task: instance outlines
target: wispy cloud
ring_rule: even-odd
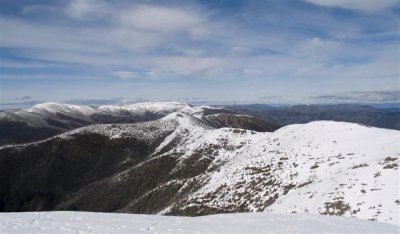
[[[142,30],[149,31],[160,32],[164,33],[182,31],[186,31],[201,24],[204,20],[197,12],[186,9],[182,9],[175,7],[165,7],[146,5],[139,5],[125,12],[123,12],[119,18],[122,24],[131,27]]]
[[[135,72],[130,71],[126,71],[122,70],[123,71],[114,71],[113,74],[117,77],[121,79],[134,79],[139,77],[139,75]]]
[[[108,12],[109,5],[102,1],[96,0],[72,0],[65,8],[64,10],[68,16],[75,18],[82,19],[90,17],[95,17]]]
[[[354,10],[358,10],[362,11],[371,12],[381,11],[389,8],[394,6],[399,3],[397,0],[383,0],[379,1],[373,0],[304,0],[307,2],[327,7],[336,7]]]
[[[31,101],[13,102],[0,102],[0,110],[9,110],[16,109],[27,108],[40,103],[43,101],[38,101],[34,100],[36,101]]]
[[[102,94],[105,99],[122,91],[130,98],[139,93],[146,99],[155,99],[157,89],[160,99],[199,96],[209,96],[217,100],[255,100],[267,93],[282,100],[300,100],[311,93],[331,94],[343,89],[345,93],[352,90],[387,89],[398,84],[399,41],[398,24],[399,16],[392,12],[395,5],[390,1],[340,1],[318,0],[296,1],[243,1],[236,5],[222,1],[213,2],[195,1],[126,1],[74,0],[66,2],[37,1],[33,4],[19,3],[20,12],[13,12],[0,15],[0,30],[5,33],[0,36],[0,82],[5,82],[15,91],[1,90],[10,102],[20,95],[21,90],[32,90],[36,83],[30,83],[22,87],[21,82],[27,80],[40,82],[44,80],[67,99],[74,99],[73,95],[63,88],[68,80],[79,80],[81,85],[75,87],[76,92],[89,93],[86,89],[92,85],[95,91],[101,84],[111,90]],[[326,11],[325,7],[338,7],[352,11]],[[139,86],[144,92],[132,92]],[[169,89],[163,89],[167,82]],[[35,93],[25,93],[35,97]],[[147,89],[141,87],[145,82]]]
[[[225,64],[225,59],[208,57],[204,58],[192,57],[165,57],[157,59],[156,65],[159,65],[154,69],[158,72],[163,73],[167,73],[171,72],[175,74],[186,76],[207,72],[210,72],[214,70],[222,68]]]
[[[388,90],[386,91],[365,91],[345,92],[332,94],[324,95],[311,96],[310,98],[316,100],[326,102],[342,102],[365,103],[383,103],[387,102],[400,103],[400,90]]]
[[[125,98],[120,97],[118,98],[99,99],[74,99],[62,101],[65,103],[70,104],[80,105],[93,106],[109,105],[122,104],[126,102],[127,101],[123,99]]]

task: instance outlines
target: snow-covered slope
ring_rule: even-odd
[[[178,110],[185,108],[191,110],[190,106],[186,104],[175,102],[146,102],[127,105],[121,105],[94,107],[54,103],[45,103],[36,105],[30,108],[16,111],[14,110],[0,112],[0,145],[14,144],[32,142],[45,139],[60,133],[77,128],[94,124],[125,123],[133,123],[158,119]]]
[[[182,233],[186,234],[195,233],[303,233],[388,233],[398,233],[400,230],[398,226],[382,223],[373,222],[348,218],[307,215],[282,215],[262,213],[253,213],[225,214],[196,217],[162,216],[152,215],[122,214],[82,212],[30,212],[26,213],[4,213],[0,214],[0,233],[119,233]]]
[[[167,213],[171,211],[180,213],[198,206],[200,210],[204,207],[230,210],[255,211],[267,210],[289,213],[306,213],[350,216],[399,224],[399,178],[398,173],[399,159],[399,131],[373,128],[350,123],[326,121],[318,121],[305,124],[287,126],[272,133],[260,133],[249,131],[228,129],[193,131],[188,141],[193,143],[181,145],[173,150],[183,153],[182,160],[200,150],[207,151],[202,157],[212,157],[208,172],[204,177],[205,185],[187,198],[186,204],[164,211]]]
[[[166,115],[189,106],[187,104],[176,102],[145,102],[143,103],[139,103],[127,105],[111,105],[101,106],[97,109],[99,110],[107,113],[122,114],[128,112],[137,115],[144,115],[148,113],[151,113],[161,115]]]
[[[63,104],[50,102],[36,105],[30,108],[16,111],[5,111],[0,113],[0,120],[3,119],[25,122],[32,126],[38,127],[49,126],[53,126],[47,121],[50,119],[58,120],[63,119],[71,121],[94,123],[102,122],[92,116],[106,115],[107,116],[121,116],[142,117],[146,115],[154,115],[163,116],[189,106],[186,104],[175,102],[149,102],[124,105],[109,105],[97,107]]]
[[[32,188],[37,189],[39,185],[49,190],[41,181],[32,180],[33,185],[27,186],[32,173],[41,173],[46,165],[64,179],[58,167],[66,164],[70,166],[64,173],[73,172],[79,163],[90,163],[87,168],[94,169],[87,175],[81,169],[79,178],[89,178],[85,183],[65,192],[61,184],[57,186],[61,192],[50,195],[57,198],[50,201],[41,201],[43,193],[38,193],[37,197],[22,204],[23,209],[42,209],[44,203],[51,209],[71,209],[152,213],[180,215],[197,215],[232,212],[251,212],[260,211],[284,213],[326,214],[375,220],[399,225],[400,202],[399,197],[399,131],[375,128],[350,123],[327,121],[317,121],[306,124],[290,125],[271,133],[264,133],[241,129],[225,128],[216,129],[197,117],[197,112],[184,108],[159,120],[132,125],[126,124],[94,125],[72,131],[42,142],[0,149],[0,159],[5,158],[4,170],[10,170],[8,166],[13,158],[28,160],[35,155],[34,160],[26,164],[36,166],[20,182],[21,175],[12,176],[16,169],[5,172],[5,176],[17,180],[21,188],[12,187],[16,194],[26,190],[27,198],[32,199]],[[112,162],[113,168],[107,168],[109,173],[95,181],[91,180],[102,167],[108,167]],[[55,182],[51,173],[46,171],[40,178]],[[105,163],[100,168],[98,163]],[[5,195],[7,199],[13,196]],[[85,160],[86,155],[91,159]]]

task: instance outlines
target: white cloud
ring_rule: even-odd
[[[117,46],[128,50],[134,52],[147,51],[145,50],[153,49],[160,45],[169,38],[165,37],[153,32],[142,31],[131,29],[124,27],[120,27],[110,31],[105,37],[109,40],[107,41],[110,42]]]
[[[310,38],[305,41],[301,43],[300,44],[298,49],[297,47],[295,52],[296,52],[298,56],[305,57],[309,56],[316,59],[321,60],[325,59],[327,57],[331,57],[336,54],[342,49],[340,44],[338,41],[328,40],[324,40],[317,37],[313,37],[315,38]]]
[[[96,14],[105,13],[109,7],[104,2],[97,0],[73,0],[66,8],[65,10],[68,15],[75,18],[83,18],[89,15],[92,16]]]
[[[250,94],[260,86],[269,87],[275,92],[296,93],[305,92],[316,88],[328,93],[336,89],[371,86],[381,88],[395,84],[393,77],[398,77],[398,45],[390,45],[389,49],[382,50],[386,43],[377,43],[369,41],[376,33],[362,33],[369,24],[349,20],[348,24],[338,23],[339,19],[326,14],[320,19],[321,14],[311,15],[307,12],[300,13],[294,10],[291,17],[281,16],[267,22],[257,18],[265,28],[272,22],[285,22],[277,28],[272,27],[267,30],[252,27],[234,17],[213,17],[213,13],[191,4],[190,8],[174,5],[139,5],[131,1],[112,1],[114,3],[90,0],[80,1],[76,0],[67,5],[53,5],[57,12],[67,12],[72,19],[60,13],[59,18],[48,17],[53,21],[50,25],[46,21],[19,19],[4,16],[0,17],[0,31],[8,32],[0,37],[0,48],[17,48],[15,55],[37,62],[21,66],[35,68],[50,64],[58,65],[73,69],[88,68],[89,72],[83,72],[81,77],[60,76],[49,74],[0,75],[0,79],[87,79],[99,77],[126,79],[146,78],[156,82],[161,78],[171,78],[172,83],[183,77],[206,78],[212,87],[216,79],[230,79],[228,86],[234,86],[231,99],[236,99],[234,90],[246,89]],[[4,57],[0,62],[2,67],[17,67],[21,65]],[[24,13],[28,14],[34,11],[46,11],[43,7],[27,7]],[[298,32],[310,28],[323,34]],[[382,21],[374,21],[379,17],[374,15],[370,21],[377,24]],[[140,69],[140,74],[133,72],[132,67]],[[216,97],[221,93],[216,89]],[[345,36],[337,37],[338,32]],[[381,31],[386,30],[384,24]],[[77,24],[76,19],[83,23]]]
[[[184,76],[210,72],[221,68],[227,64],[222,58],[216,58],[210,57],[206,58],[188,57],[169,57],[167,58],[161,58],[157,63],[159,67],[157,68],[168,73],[168,72],[172,72],[180,75],[184,75]]]
[[[136,72],[130,71],[115,71],[111,73],[115,76],[116,76],[121,79],[134,79],[140,77]]]
[[[195,39],[203,39],[207,38],[210,34],[210,32],[206,27],[202,26],[194,26],[196,27],[191,27],[189,30],[190,35]]]
[[[1,46],[4,47],[12,47],[29,49],[50,50],[60,50],[72,52],[100,52],[105,50],[105,44],[111,44],[103,39],[109,33],[102,30],[94,29],[88,29],[65,27],[59,27],[29,22],[21,20],[9,19],[0,17],[0,23],[1,31],[6,31],[8,34],[2,34],[0,38]],[[105,43],[99,46],[100,41]]]
[[[128,25],[137,29],[153,31],[160,32],[173,32],[181,30],[187,30],[193,27],[198,24],[202,21],[201,17],[195,12],[187,10],[177,8],[156,6],[144,5],[142,6],[138,6],[130,10],[123,13],[120,18],[122,23]]]
[[[264,74],[264,71],[260,69],[254,68],[246,68],[242,70],[243,75],[245,75],[251,77],[256,77],[260,76]]]
[[[32,5],[26,6],[22,8],[21,13],[26,14],[37,13],[35,12],[42,13],[47,13],[52,12],[57,10],[57,8],[52,6],[43,5],[39,5],[40,4],[36,5]]]
[[[308,40],[307,42],[312,48],[319,49],[329,47],[331,47],[336,44],[335,42],[331,41],[321,40],[320,38],[316,37],[313,38]]]
[[[336,7],[348,9],[352,10],[356,10],[368,12],[373,12],[385,10],[398,4],[398,0],[305,0],[305,1],[310,3],[327,7]]]
[[[400,74],[398,68],[398,59],[393,57],[387,58],[380,56],[376,62],[375,60],[362,63],[336,64],[330,64],[329,62],[305,60],[303,65],[298,67],[292,74],[297,76],[313,78],[316,80],[325,80],[334,83],[340,87],[340,83],[351,85],[349,84],[354,83],[363,86],[369,86],[368,82],[377,83],[381,88],[386,88],[387,84],[392,84]],[[385,83],[381,81],[385,79]],[[341,88],[347,88],[346,86]]]
[[[111,75],[124,79],[130,79],[138,76],[129,71],[129,67],[134,64],[146,71],[143,75],[155,79],[163,77],[167,74],[171,77],[178,75],[192,75],[203,74],[223,67],[224,63],[223,59],[204,56],[209,48],[191,46],[193,40],[202,41],[213,41],[216,35],[211,36],[207,14],[201,14],[202,9],[193,7],[187,8],[176,6],[167,6],[124,4],[109,4],[105,1],[95,0],[74,0],[58,9],[65,13],[69,16],[83,21],[95,18],[108,23],[92,27],[84,24],[77,26],[71,26],[54,23],[49,25],[38,22],[30,22],[23,19],[0,17],[2,31],[9,32],[0,38],[0,46],[4,48],[24,48],[18,53],[21,57],[67,65],[76,64],[89,65],[105,71],[116,71]],[[183,55],[179,57],[160,57],[159,50],[164,48],[171,49],[171,53]],[[25,13],[42,10],[42,8],[34,5],[25,7]],[[3,67],[11,64],[3,64]]]
[[[376,91],[360,91],[344,92],[328,94],[318,95],[308,97],[311,99],[328,102],[351,102],[366,103],[375,102],[379,103],[384,102],[393,102],[400,103],[400,90],[378,90]]]
[[[0,70],[3,68],[19,68],[17,69],[26,68],[44,68],[52,67],[55,65],[51,63],[39,62],[30,62],[22,61],[24,62],[18,61],[9,61],[6,59],[0,58]]]

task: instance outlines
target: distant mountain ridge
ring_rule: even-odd
[[[223,112],[223,109],[206,106],[194,107],[184,103],[174,102],[146,102],[127,105],[109,105],[97,107],[84,106],[54,103],[47,103],[39,104],[27,109],[0,112],[0,145],[32,142],[45,139],[52,136],[74,129],[94,124],[125,123],[133,123],[159,119],[169,114],[179,110],[199,116],[205,116],[207,112]],[[225,121],[217,121],[218,117],[213,117],[210,123],[217,127],[225,127],[229,126],[239,128],[247,128],[260,131],[273,131],[281,126],[269,123],[261,119],[230,115],[225,117]],[[235,123],[230,123],[235,120]]]
[[[400,129],[400,109],[379,109],[367,106],[343,104],[333,105],[297,105],[285,107],[273,107],[261,104],[217,106],[192,106],[184,103],[174,102],[147,102],[125,105],[110,105],[95,107],[53,103],[47,103],[39,104],[28,109],[4,111],[0,112],[0,145],[32,142],[45,139],[63,132],[92,124],[113,123],[133,123],[158,119],[178,110],[184,110],[188,113],[196,114],[198,118],[203,118],[215,127],[229,127],[240,128],[258,131],[273,131],[282,126],[319,120],[329,120],[351,122],[377,127],[393,129]]]
[[[6,120],[24,122],[33,127],[42,127],[46,126],[54,128],[64,130],[77,125],[89,123],[100,123],[103,121],[113,121],[117,122],[124,119],[133,121],[142,119],[149,120],[162,117],[168,114],[186,107],[189,105],[176,102],[168,102],[162,103],[156,102],[140,103],[128,105],[109,105],[97,107],[84,106],[64,104],[54,103],[50,102],[36,105],[30,108],[14,111],[5,111],[0,114],[0,120]],[[59,121],[58,125],[50,121]]]
[[[347,104],[317,105],[295,105],[284,107],[273,107],[268,105],[258,104],[252,104],[248,105],[232,105],[222,106],[225,108],[233,111],[236,113],[241,113],[256,116],[261,118],[268,122],[283,126],[291,124],[304,123],[319,120],[329,120],[349,122],[357,123],[382,128],[395,129],[400,130],[400,109],[393,108],[391,109],[377,108],[365,105]]]
[[[400,109],[379,109],[367,106],[342,104],[338,105],[297,105],[285,107],[273,107],[261,104],[217,106],[192,106],[184,103],[174,102],[147,102],[125,105],[110,105],[95,107],[53,103],[45,103],[21,110],[0,111],[0,145],[24,143],[40,140],[74,129],[94,124],[125,123],[133,123],[158,119],[178,110],[182,110],[187,113],[195,114],[198,118],[202,118],[214,127],[227,127],[240,128],[264,132],[274,131],[282,126],[299,123],[305,123],[318,120],[329,120],[351,122],[377,127],[393,129],[400,129]]]
[[[27,109],[10,111],[6,111],[0,112],[0,145],[18,143],[22,143],[31,142],[44,139],[66,131],[93,124],[104,123],[131,123],[152,120],[160,118],[168,114],[189,106],[186,104],[174,102],[164,103],[141,103],[129,105],[117,106],[110,105],[98,107],[94,107],[64,104],[54,103],[47,103],[39,104]]]

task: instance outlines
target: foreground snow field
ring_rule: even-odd
[[[316,215],[289,215],[265,213],[248,213],[224,214],[196,217],[163,216],[155,215],[122,214],[112,213],[75,212],[24,212],[20,213],[0,213],[0,233],[399,233],[399,227],[391,224],[361,220],[351,218]]]

